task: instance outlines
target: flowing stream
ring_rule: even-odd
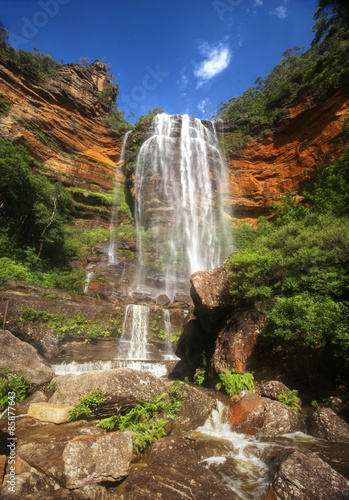
[[[207,122],[210,126],[206,126],[198,119],[176,115],[159,114],[152,120],[150,136],[143,144],[138,155],[135,179],[136,219],[138,253],[141,266],[152,264],[165,271],[165,292],[170,296],[179,288],[176,272],[185,272],[187,276],[198,270],[210,270],[217,266],[228,253],[227,249],[226,226],[223,210],[223,196],[222,189],[226,188],[224,165],[213,123]],[[144,268],[137,283],[139,289],[145,286],[145,273]]]

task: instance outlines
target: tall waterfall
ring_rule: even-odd
[[[198,270],[211,270],[222,261],[222,241],[225,235],[225,228],[221,190],[226,184],[224,177],[224,165],[213,123],[207,122],[207,127],[198,119],[176,115],[159,114],[153,120],[149,138],[143,144],[139,152],[135,179],[136,219],[139,259],[141,264],[145,264],[165,270],[166,293],[171,294],[179,287],[175,272],[185,272],[187,276]],[[144,286],[144,275],[139,284]]]
[[[115,235],[114,233],[116,226],[118,216],[118,212],[117,189],[118,185],[119,184],[115,183],[113,203],[112,214],[110,226],[110,238],[108,250],[108,256],[109,264],[115,264],[115,257],[114,253],[115,245]],[[122,166],[125,160],[125,155],[128,138],[132,131],[127,131],[124,137],[120,157],[119,164]]]

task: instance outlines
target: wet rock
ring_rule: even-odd
[[[55,487],[55,483],[52,479],[38,471],[34,472],[24,472],[16,476],[13,486],[10,479],[10,476],[6,476],[2,487],[0,496],[2,500],[29,500],[38,499],[42,500],[50,498],[53,498]]]
[[[204,424],[214,408],[214,400],[202,391],[187,384],[185,386],[185,391],[182,406],[178,415],[176,415],[173,421],[173,430],[178,430],[185,431],[194,429]]]
[[[28,411],[27,416],[42,421],[47,422],[51,422],[57,424],[65,423],[71,421],[69,411],[74,409],[74,406],[64,405],[56,405],[45,402],[40,403],[34,403],[30,405]]]
[[[93,417],[104,418],[124,411],[128,411],[137,404],[138,399],[149,401],[167,391],[167,387],[166,383],[149,372],[142,370],[136,370],[125,368],[100,371],[101,370],[97,370],[86,372],[79,375],[70,374],[58,377],[54,379],[57,387],[54,395],[50,398],[49,402],[55,404],[60,404],[75,405],[79,403],[82,397],[89,394],[98,387],[101,389],[102,395],[105,399],[105,402],[93,412]]]
[[[172,302],[166,294],[160,294],[156,299],[155,304],[159,307],[163,307],[167,306]]]
[[[190,296],[189,295],[182,292],[176,292],[174,296],[174,298],[173,302],[175,303],[177,302],[182,303],[189,307],[189,306],[193,304],[193,302]]]
[[[285,394],[289,394],[290,390],[287,386],[282,383],[278,381],[269,381],[265,383],[261,386],[260,393],[261,397],[266,397],[278,401],[278,396],[282,394],[283,390]]]
[[[133,432],[114,432],[97,436],[81,436],[76,438],[67,444],[63,452],[64,470],[66,478],[66,487],[70,489],[78,488],[92,482],[95,483],[106,481],[117,481],[128,475],[133,454]]]
[[[349,498],[349,484],[347,480],[333,469],[315,454],[306,450],[288,449],[279,452],[272,460],[271,464],[272,476],[272,487],[279,500],[303,500],[307,499],[326,500],[345,500]]]
[[[22,370],[27,381],[28,381],[32,391],[37,387],[49,382],[55,375],[49,364],[38,354],[34,347],[20,340],[9,332],[5,330],[0,334],[0,350],[2,354],[0,361],[0,369],[7,369],[16,374],[18,370]]]
[[[24,400],[16,403],[16,414],[26,414],[28,410],[30,405],[34,403],[40,403],[47,402],[48,400],[46,395],[41,391],[37,391]]]
[[[349,424],[335,413],[332,409],[320,407],[308,418],[308,431],[312,436],[330,441],[342,441],[349,442]]]
[[[227,291],[227,285],[228,275],[223,265],[210,272],[202,271],[198,271],[190,276],[191,288],[190,292],[195,308],[195,316],[200,319],[200,321],[209,326],[216,326],[217,322],[221,320],[227,310],[229,302],[229,297]]]
[[[299,431],[303,428],[303,420],[302,416],[298,415],[285,405],[279,402],[264,398],[254,393],[244,391],[238,396],[234,396],[225,416],[226,421],[230,423],[234,431],[251,435],[271,437],[287,433]]]
[[[227,500],[236,498],[231,490],[226,486],[209,470],[197,464],[198,457],[191,446],[185,439],[178,437],[169,437],[161,440],[152,447],[149,458],[149,468],[137,468],[127,479],[124,500],[154,500],[154,498],[162,498],[168,500],[188,499],[195,500]]]

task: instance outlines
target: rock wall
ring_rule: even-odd
[[[110,82],[105,64],[95,61],[88,69],[76,63],[61,66],[55,76],[47,76],[44,81],[28,77],[8,61],[0,61],[0,93],[13,104],[10,113],[0,116],[0,135],[26,147],[30,154],[47,168],[46,176],[51,176],[69,185],[88,188],[92,182],[103,190],[112,190],[116,178],[123,182],[123,176],[117,167],[121,146],[120,138],[108,132],[101,118],[107,113],[97,93],[112,85],[116,96],[117,90]]]
[[[348,98],[342,92],[338,92],[317,106],[299,105],[289,110],[287,117],[280,123],[276,132],[267,137],[260,138],[234,151],[228,155],[228,173],[231,193],[225,204],[230,207],[234,218],[241,219],[256,219],[260,216],[268,216],[268,207],[287,191],[298,192],[308,173],[316,166],[320,166],[339,157],[343,152],[339,136],[342,130],[342,123],[349,104]]]

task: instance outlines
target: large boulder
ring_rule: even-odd
[[[219,480],[215,474],[197,463],[198,457],[191,446],[185,439],[178,437],[169,437],[161,440],[152,447],[149,457],[149,467],[136,469],[127,479],[124,500],[154,500],[154,498],[162,498],[168,500],[186,499],[191,500],[227,500],[236,498],[231,490]]]
[[[222,373],[226,368],[230,371],[236,369],[241,373],[245,373],[251,371],[251,358],[253,355],[263,327],[265,322],[265,316],[257,310],[247,310],[249,311],[236,310],[233,314],[229,315],[221,328],[217,333],[214,347],[214,351],[211,363],[216,373]]]
[[[64,405],[55,405],[50,403],[44,402],[40,402],[38,403],[32,403],[29,407],[28,411],[27,416],[42,421],[47,422],[51,422],[57,424],[65,423],[71,420],[70,416],[69,411],[74,409],[74,406]]]
[[[64,470],[63,452],[67,444],[76,437],[100,435],[102,430],[96,427],[96,422],[82,422],[80,421],[57,425],[53,423],[46,423],[30,418],[21,418],[16,420],[16,435],[17,439],[16,458],[16,467],[20,460],[43,472],[55,480],[61,487],[65,487],[66,482]],[[5,432],[7,424],[4,420],[4,424],[0,429]]]
[[[54,498],[54,493],[56,484],[54,480],[38,471],[33,472],[24,472],[16,476],[14,481],[10,476],[6,476],[0,492],[0,498],[3,500],[27,500],[38,499],[43,500],[46,498]]]
[[[81,487],[93,482],[94,483],[109,481],[115,482],[127,476],[129,472],[131,462],[133,455],[133,432],[112,432],[112,433],[93,436],[80,436],[74,439],[67,444],[63,452],[64,470],[66,481],[66,487],[72,489]]]
[[[5,330],[0,334],[0,349],[1,353],[0,366],[0,370],[6,369],[15,374],[18,370],[22,370],[33,391],[35,387],[40,386],[49,382],[55,375],[49,364],[38,354],[34,347],[27,343],[20,340],[9,332]]]
[[[234,396],[230,405],[225,415],[225,419],[231,426],[234,431],[257,436],[273,437],[279,435],[298,431],[303,429],[303,420],[302,416],[298,415],[288,407],[282,403],[268,399],[247,391],[243,391],[239,396]]]
[[[168,391],[168,384],[147,371],[122,368],[121,369],[103,370],[96,370],[83,373],[79,375],[70,374],[58,377],[53,380],[56,382],[56,390],[49,402],[55,404],[61,404],[74,405],[78,404],[83,396],[88,395],[99,386],[105,401],[93,414],[99,418],[103,418],[129,410],[136,405],[138,400],[142,400],[149,401],[162,394]]]
[[[210,272],[202,271],[198,271],[190,276],[191,288],[190,292],[195,308],[195,315],[205,324],[209,327],[215,327],[218,321],[220,321],[226,312],[229,306],[229,296],[227,290],[228,275],[224,267],[225,266],[219,266]]]
[[[267,382],[266,382],[262,385],[260,390],[260,394],[262,397],[266,397],[274,400],[278,400],[279,396],[284,392],[285,394],[289,394],[291,392],[289,388],[281,382],[279,381],[269,381]]]
[[[272,479],[272,488],[280,500],[303,500],[307,499],[312,500],[347,500],[349,497],[349,482],[315,454],[306,450],[289,449],[280,451],[271,461]]]
[[[312,436],[330,441],[341,441],[349,442],[349,424],[341,418],[330,408],[321,407],[314,412],[308,419],[308,431]]]
[[[195,429],[198,427],[203,425],[211,413],[214,407],[214,400],[202,391],[189,385],[185,385],[185,390],[182,405],[179,414],[175,416],[173,423],[173,430],[187,431]]]

